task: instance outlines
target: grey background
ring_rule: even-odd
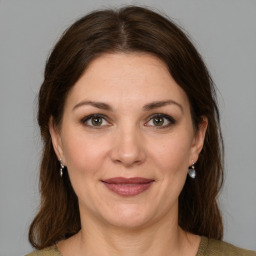
[[[203,56],[219,89],[219,98],[221,110],[222,124],[226,148],[226,178],[225,185],[220,198],[220,203],[224,219],[225,229],[225,240],[238,246],[256,250],[256,170],[255,166],[256,152],[256,74],[256,0],[199,0],[117,1],[96,0],[92,1],[80,0],[0,0],[0,256],[14,256],[23,255],[32,249],[27,240],[27,230],[39,203],[38,186],[38,168],[41,148],[40,139],[36,121],[36,102],[35,98],[42,80],[45,61],[51,49],[64,29],[79,17],[96,8],[107,7],[117,7],[124,4],[136,4],[149,6],[165,12],[188,31],[196,46]]]

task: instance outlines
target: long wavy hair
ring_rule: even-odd
[[[67,170],[64,174],[62,180],[59,175],[59,162],[54,151],[49,130],[49,121],[52,116],[55,125],[60,125],[62,118],[65,101],[70,90],[86,69],[88,65],[92,60],[105,53],[124,52],[122,53],[142,52],[154,55],[163,61],[168,68],[170,73],[177,83],[185,92],[189,100],[193,123],[197,129],[202,120],[202,116],[208,117],[208,125],[204,146],[196,164],[197,178],[193,180],[188,178],[179,197],[179,225],[183,230],[197,234],[221,240],[223,235],[223,224],[217,201],[217,197],[223,182],[223,141],[220,126],[219,114],[214,85],[202,58],[184,32],[168,18],[146,8],[130,6],[115,10],[110,9],[95,11],[81,18],[68,28],[57,43],[47,61],[44,76],[44,80],[39,93],[38,123],[40,127],[43,144],[43,150],[40,173],[40,187],[41,199],[40,208],[30,227],[29,234],[29,240],[33,247],[41,249],[54,244],[58,241],[69,237],[77,233],[81,228],[78,203],[78,199],[71,185]]]

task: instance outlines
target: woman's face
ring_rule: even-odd
[[[106,54],[94,60],[74,86],[69,93],[65,104],[63,118],[60,130],[55,129],[52,124],[50,129],[56,153],[67,167],[72,185],[78,197],[81,217],[88,221],[93,219],[103,223],[121,227],[141,227],[161,220],[172,219],[176,221],[178,213],[178,198],[187,176],[188,168],[197,158],[202,147],[206,128],[206,120],[196,133],[193,127],[188,99],[184,91],[177,84],[162,61],[155,57],[147,54],[131,54],[117,53],[115,54]]]

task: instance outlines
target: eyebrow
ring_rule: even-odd
[[[90,105],[97,108],[105,110],[113,111],[112,107],[111,106],[107,104],[102,102],[87,101],[83,101],[77,104],[73,107],[73,111],[79,107],[86,105]]]
[[[162,107],[164,106],[173,104],[177,106],[181,109],[182,112],[184,112],[182,105],[176,102],[177,101],[170,100],[167,100],[163,101],[156,101],[145,105],[143,108],[144,111],[148,111],[156,108]]]
[[[145,105],[143,108],[144,111],[148,111],[153,109],[173,104],[177,106],[181,109],[182,112],[184,112],[182,105],[172,100],[166,100],[162,101],[155,101]],[[85,105],[89,105],[103,110],[113,111],[112,107],[108,104],[102,102],[86,101],[82,101],[74,106],[72,110],[74,111],[76,109],[80,107]]]

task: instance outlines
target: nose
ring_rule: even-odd
[[[116,163],[122,164],[123,166],[127,167],[131,167],[135,165],[139,165],[143,163],[144,162],[146,158],[145,145],[144,145],[142,136],[138,130],[137,131],[135,127],[131,127],[122,128],[120,127],[117,132],[116,130],[113,146],[111,153],[111,159]]]

